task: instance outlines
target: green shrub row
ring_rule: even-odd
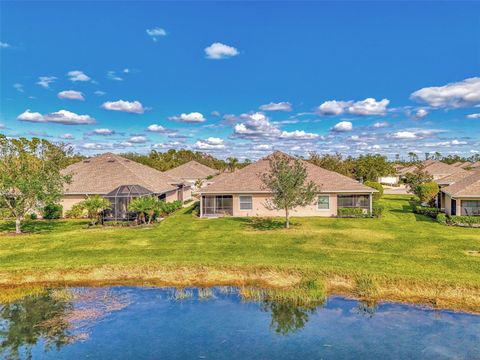
[[[372,216],[375,218],[381,218],[383,215],[384,210],[384,206],[381,204],[377,202],[373,202],[372,205]]]
[[[439,208],[423,206],[418,205],[413,208],[414,213],[424,215],[431,217],[435,219],[440,212]]]
[[[462,226],[469,226],[471,227],[476,226],[480,226],[480,217],[478,216],[447,216],[444,214],[438,214],[437,217],[437,221],[440,223],[451,225]]]
[[[359,208],[338,208],[337,215],[338,217],[349,218],[361,218],[369,216],[363,212],[363,209]]]

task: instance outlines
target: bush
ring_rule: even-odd
[[[372,207],[372,216],[376,218],[381,218],[383,214],[384,210],[384,206],[383,205],[378,203],[379,202],[373,202]]]
[[[66,211],[65,216],[65,217],[75,219],[83,218],[86,217],[86,214],[82,204],[78,203],[79,204],[74,204],[71,209]]]
[[[428,182],[418,185],[415,191],[415,193],[419,198],[422,203],[430,203],[435,197],[438,193],[439,192],[439,188],[438,184],[432,181],[433,182]]]
[[[59,204],[47,204],[43,209],[43,218],[46,219],[57,219],[61,218],[63,210],[63,207]]]
[[[447,218],[445,214],[443,213],[438,213],[436,217],[436,220],[438,223],[445,224],[447,223]]]
[[[373,200],[376,201],[380,199],[383,196],[384,192],[383,186],[380,183],[372,181],[367,181],[363,184],[369,187],[373,188],[379,192],[373,194]]]
[[[30,220],[37,220],[38,216],[36,213],[30,213],[29,216]]]
[[[182,203],[181,201],[177,200],[176,201],[170,202],[161,202],[160,209],[160,215],[165,216],[170,214],[181,208],[183,204]]]
[[[362,208],[338,208],[337,216],[339,217],[350,218],[359,218],[364,217],[366,216]]]
[[[480,217],[476,216],[450,216],[447,220],[448,223],[454,225],[458,225],[463,226],[467,225],[471,227],[476,226],[476,225],[480,226]]]
[[[414,213],[415,213],[428,216],[432,218],[436,219],[438,214],[440,213],[440,210],[436,208],[432,207],[420,206],[415,206],[414,209]]]

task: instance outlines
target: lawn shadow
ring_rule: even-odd
[[[232,220],[241,222],[248,228],[255,230],[261,231],[265,231],[278,230],[285,229],[285,223],[284,219],[272,218],[250,217],[252,218],[231,218]],[[290,221],[290,227],[296,227],[300,224],[295,222]]]
[[[70,228],[83,226],[87,221],[74,221],[76,222],[61,220],[27,220],[22,222],[22,228],[21,226],[22,233],[27,234],[42,233],[49,232],[66,230]],[[0,223],[0,235],[4,235],[10,233],[15,233],[15,221],[6,221]]]

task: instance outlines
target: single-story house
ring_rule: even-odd
[[[441,189],[448,186],[453,184],[458,181],[463,179],[473,174],[473,172],[465,170],[462,169],[462,170],[454,173],[445,177],[435,180],[435,182],[439,185],[440,189]],[[436,202],[437,206],[438,207],[443,210],[445,209],[445,195],[441,190],[437,196]]]
[[[472,163],[468,161],[464,162],[463,162],[460,161],[456,162],[450,165],[464,169],[471,167]]]
[[[447,215],[457,215],[476,216],[480,216],[480,171],[475,171],[466,176],[453,182],[449,185],[441,188],[441,195],[443,200],[444,210]]]
[[[167,175],[173,178],[179,179],[186,183],[190,184],[193,188],[197,180],[204,180],[209,179],[219,174],[218,170],[211,168],[196,161],[193,160],[186,163],[164,172]]]
[[[65,185],[61,203],[65,212],[71,209],[73,205],[80,202],[89,196],[98,194],[110,200],[112,204],[112,210],[105,216],[118,220],[125,219],[129,217],[128,205],[133,198],[150,195],[165,201],[170,202],[177,200],[183,201],[191,199],[191,189],[190,185],[174,179],[163,173],[150,167],[111,153],[105,153],[100,155],[80,161],[65,168],[61,173],[71,175],[71,182]]]
[[[433,180],[437,180],[453,174],[465,170],[460,167],[456,167],[452,165],[447,164],[437,160],[427,160],[422,162],[418,165],[414,165],[410,166],[404,168],[399,171],[399,176],[403,177],[408,173],[412,173],[419,169],[429,174],[433,177]]]
[[[200,217],[234,216],[238,217],[253,216],[284,216],[283,211],[273,210],[267,205],[272,193],[265,187],[261,179],[262,174],[268,173],[270,169],[269,159],[273,154],[232,173],[225,173],[218,176],[212,184],[199,191],[201,197],[200,206]],[[291,211],[291,216],[321,216],[328,217],[337,215],[338,208],[354,207],[363,209],[367,212],[372,210],[372,194],[377,191],[355,180],[335,172],[324,169],[303,160],[300,160],[307,170],[307,181],[312,181],[320,188],[320,193],[312,204],[305,207],[296,208]],[[281,152],[276,152],[277,155],[291,157]]]

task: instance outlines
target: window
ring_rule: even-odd
[[[252,210],[252,196],[241,196],[239,197],[240,201],[240,210]]]
[[[370,202],[369,196],[367,195],[338,195],[338,207],[342,208],[345,207],[350,207],[369,208]]]
[[[317,209],[321,210],[324,209],[329,209],[329,197],[328,195],[326,196],[319,196],[317,202]]]
[[[461,215],[468,216],[479,216],[480,214],[480,200],[462,200],[461,203]]]

